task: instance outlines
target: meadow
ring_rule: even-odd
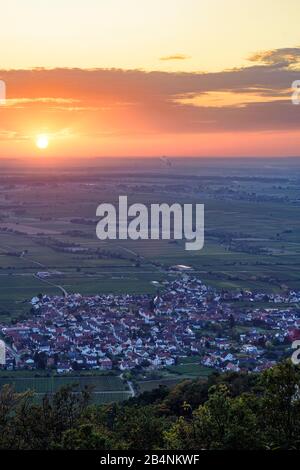
[[[91,395],[91,399],[93,403],[106,403],[125,400],[130,396],[130,393],[120,377],[107,375],[83,376],[74,377],[72,376],[62,376],[36,377],[23,371],[14,376],[11,372],[6,378],[4,372],[0,378],[0,388],[6,384],[13,386],[14,390],[20,393],[30,391],[34,392],[34,399],[39,400],[46,394],[50,396],[63,387],[69,385],[74,386],[74,390],[78,392],[86,389],[90,391]]]
[[[155,372],[155,374],[151,372],[145,375],[143,380],[137,380],[137,389],[139,393],[143,393],[145,391],[150,391],[160,386],[164,386],[171,388],[175,385],[183,380],[189,380],[196,379],[206,381],[209,376],[214,373],[213,369],[204,366],[200,364],[200,356],[192,356],[188,357],[180,357],[176,365],[167,367],[161,370]]]

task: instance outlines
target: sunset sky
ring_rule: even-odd
[[[0,52],[0,78],[6,82],[7,98],[5,105],[0,105],[0,157],[32,157],[36,158],[110,156],[300,156],[300,107],[291,103],[291,83],[300,78],[300,0],[67,0],[11,0],[1,5]],[[37,148],[37,142],[41,135],[49,139],[49,148]]]

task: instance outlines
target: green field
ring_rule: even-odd
[[[166,368],[167,372],[172,375],[177,374],[175,375],[184,376],[184,378],[193,378],[197,377],[202,378],[207,378],[213,371],[212,369],[201,365],[201,364],[192,361],[192,362],[179,363],[179,364],[172,366]]]
[[[76,391],[81,391],[87,388],[91,391],[92,402],[105,403],[127,399],[130,395],[126,386],[120,378],[116,376],[102,375],[89,376],[69,377],[64,376],[60,377],[55,376],[49,377],[29,377],[20,372],[17,376],[9,377],[0,377],[0,389],[4,384],[9,384],[13,386],[16,392],[24,392],[28,390],[33,390],[38,398],[46,394],[52,394],[56,392],[62,387],[68,385],[73,385]]]
[[[161,379],[153,380],[139,381],[137,382],[138,388],[139,393],[147,392],[155,389],[161,386],[165,386],[169,388],[171,388],[184,379],[180,378],[175,378],[173,379]]]
[[[161,377],[157,379],[141,380],[137,381],[138,392],[142,393],[145,391],[150,391],[161,386],[165,386],[169,388],[174,386],[183,380],[198,379],[206,381],[209,375],[211,375],[214,371],[213,369],[194,363],[189,364],[182,364],[170,367],[167,368],[160,372]]]
[[[146,373],[144,380],[137,380],[137,389],[139,393],[143,393],[145,391],[150,391],[161,386],[172,387],[183,380],[190,379],[199,379],[205,381],[215,371],[211,368],[205,367],[199,363],[201,357],[197,356],[190,356],[186,357],[180,357],[176,365],[167,367],[154,373],[155,377],[153,377],[153,372]]]

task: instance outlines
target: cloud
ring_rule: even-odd
[[[299,72],[289,65],[295,64],[300,56],[300,48],[289,48],[259,53],[252,57],[253,65],[242,68],[212,73],[190,73],[112,69],[50,69],[14,70],[0,71],[0,78],[6,81],[9,106],[0,108],[1,120],[5,125],[6,134],[0,134],[0,140],[8,136],[13,136],[12,132],[23,133],[24,124],[35,130],[42,122],[50,126],[49,132],[57,133],[66,128],[71,129],[74,134],[92,137],[103,136],[108,139],[126,138],[134,140],[143,136],[174,134],[195,134],[224,132],[297,131],[299,127],[299,107],[291,104],[291,83],[300,78]]]
[[[299,64],[300,60],[300,47],[295,47],[293,48],[283,48],[265,51],[259,52],[249,57],[249,60],[253,62],[259,62],[268,65],[279,67],[287,67],[294,64]]]
[[[182,54],[173,54],[175,55],[164,56],[159,59],[162,61],[168,61],[185,60],[190,59],[190,56]]]
[[[0,127],[0,141],[14,141],[12,142],[20,141],[24,141],[29,139],[29,136],[19,132],[2,129]]]

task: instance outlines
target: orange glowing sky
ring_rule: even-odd
[[[291,103],[291,82],[300,79],[300,61],[299,32],[300,2],[296,0],[187,0],[111,0],[107,2],[96,0],[26,0],[11,0],[1,7],[0,52],[0,79],[6,83],[7,98],[5,103],[0,102],[0,157],[32,157],[37,158],[111,156],[298,156],[300,145],[300,107]]]

